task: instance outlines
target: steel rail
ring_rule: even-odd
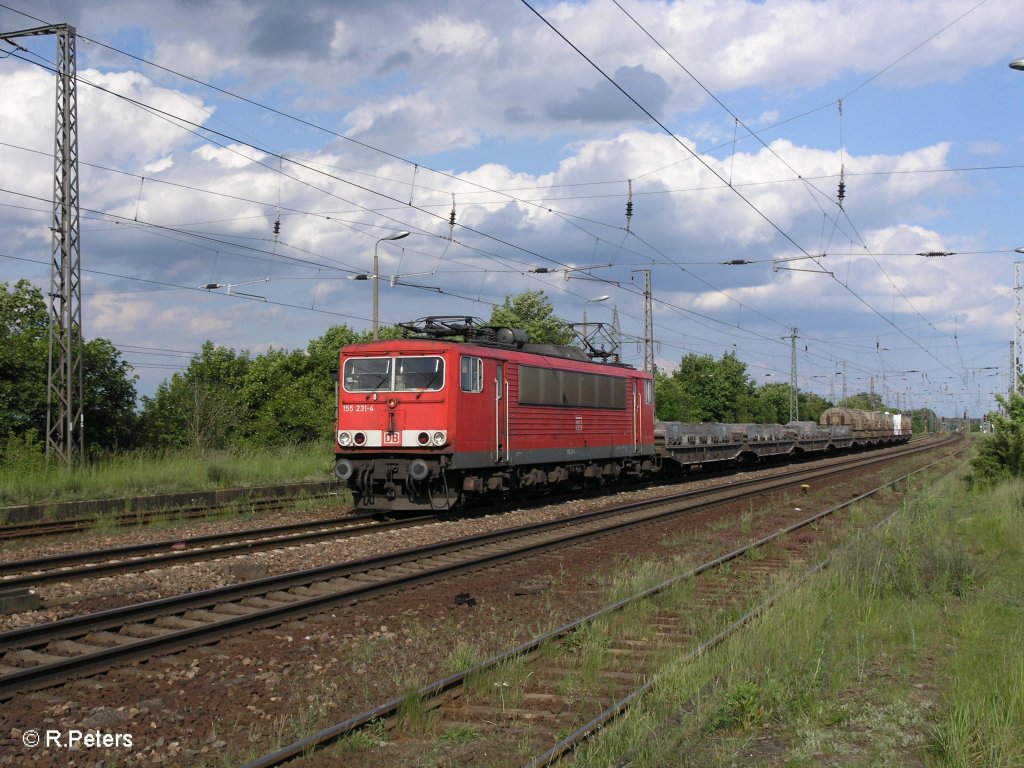
[[[461,685],[471,676],[495,667],[511,659],[522,657],[538,650],[547,642],[558,639],[599,618],[617,612],[630,605],[658,594],[689,579],[737,559],[752,549],[762,546],[867,498],[949,458],[945,456],[938,460],[840,504],[836,505],[705,563],[655,586],[522,643],[515,647],[462,671],[434,681],[419,688],[414,695],[422,700],[434,698]],[[280,765],[344,736],[373,721],[394,716],[409,698],[407,694],[389,700],[382,704],[245,764],[242,768],[269,768]],[[612,706],[589,723],[564,739],[562,754],[583,738],[622,712],[633,701],[653,686],[653,682],[649,682]],[[548,764],[544,761],[557,759],[553,748],[530,763],[531,768]],[[728,636],[720,632],[716,637],[702,644],[698,650],[707,650]],[[935,449],[944,444],[928,446]],[[847,471],[845,467],[836,472]],[[735,631],[736,627],[724,631]]]
[[[767,493],[830,474],[848,471],[926,450],[920,447],[884,456],[877,454],[829,467],[799,470],[771,478],[746,478],[724,487],[688,490],[655,499],[628,502],[569,517],[532,523],[429,544],[338,564],[332,564],[145,602],[7,631],[0,633],[0,652],[29,644],[64,638],[75,632],[97,630],[166,615],[173,609],[188,610],[206,607],[223,601],[259,595],[268,591],[281,590],[328,578],[335,578],[444,554],[474,546],[584,523],[636,510],[719,494],[729,494],[729,500],[741,499],[745,489],[761,486],[751,493]],[[675,509],[665,514],[676,514]],[[929,447],[942,447],[944,443]]]
[[[233,506],[259,510],[283,507],[304,500],[328,499],[332,494],[299,494],[301,495],[257,498],[247,498],[241,497],[207,505],[192,504],[151,509],[122,510],[85,517],[72,517],[0,524],[0,541],[7,541],[54,536],[88,530],[101,522],[124,526],[145,524],[150,521],[178,517],[188,519],[207,517],[218,514]]]
[[[362,560],[310,569],[148,602],[0,633],[0,652],[37,647],[51,642],[262,595],[278,595],[285,589],[319,584],[396,565],[403,566],[393,578],[370,583],[353,581],[340,590],[336,585],[311,597],[287,596],[289,602],[143,638],[126,635],[117,645],[0,674],[0,699],[8,698],[23,689],[48,686],[71,677],[103,670],[120,662],[150,657],[157,651],[166,652],[217,639],[244,628],[264,627],[344,602],[348,603],[452,574],[521,558],[538,552],[569,545],[629,527],[656,522],[688,511],[704,497],[703,505],[732,502],[746,497],[770,493],[813,479],[892,460],[892,453],[836,467],[797,471],[782,477],[744,480],[725,488],[692,490],[661,499],[630,503],[573,517],[537,523],[437,543]],[[515,539],[526,539],[519,547],[494,549],[493,545]],[[469,548],[482,551],[475,558],[466,552]],[[925,449],[898,453],[901,457]],[[619,520],[604,520],[618,515]]]
[[[649,596],[675,585],[681,581],[734,560],[753,550],[818,521],[899,483],[950,458],[946,456],[883,485],[827,509],[702,565],[685,575],[674,578],[637,597]],[[627,710],[633,702],[650,692],[659,681],[660,676],[654,676],[643,685],[618,700],[540,755],[529,761],[524,768],[538,768],[551,765]],[[713,649],[744,626],[762,614],[785,594],[831,563],[835,555],[848,548],[846,544],[820,562],[812,566],[796,582],[766,598],[715,635],[705,640],[681,657],[680,661],[691,661]],[[867,529],[875,530],[897,515],[898,509]]]
[[[395,530],[438,520],[436,514],[390,520],[379,520],[379,512],[316,521],[192,537],[172,539],[95,551],[85,551],[0,563],[0,589],[47,584],[116,573],[124,573],[161,567],[167,564],[218,558],[244,552],[286,547],[329,538],[347,538],[384,530]],[[26,574],[10,578],[8,574]],[[78,564],[79,568],[68,567]]]

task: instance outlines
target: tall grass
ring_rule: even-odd
[[[246,448],[206,452],[183,450],[151,451],[133,451],[71,467],[59,466],[43,462],[6,464],[0,465],[0,504],[12,504],[124,496],[329,479],[333,456],[330,445],[325,442],[276,448]]]
[[[761,765],[814,766],[826,764],[1006,767],[1024,765],[1024,483],[1017,482],[972,495],[952,476],[903,503],[900,513],[886,528],[866,535],[825,572],[793,590],[756,623],[699,660],[668,668],[653,696],[576,757],[579,765]]]
[[[992,511],[976,508],[963,522],[963,532],[975,545],[980,563],[981,588],[957,613],[953,636],[956,651],[948,670],[944,711],[932,734],[931,755],[944,766],[1024,766],[1024,481],[1008,481],[980,496]]]

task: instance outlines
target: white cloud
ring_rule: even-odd
[[[157,174],[172,167],[174,163],[173,155],[167,155],[143,166],[143,171],[150,174]]]
[[[481,22],[464,22],[448,17],[440,17],[414,25],[411,31],[411,36],[421,50],[430,56],[472,56],[487,55],[497,50],[497,40],[492,30]]]
[[[119,214],[120,224],[87,213],[82,224],[83,263],[88,269],[182,285],[274,279],[253,288],[267,303],[170,291],[139,297],[94,296],[86,306],[87,334],[112,333],[120,321],[142,338],[196,346],[206,338],[235,347],[300,346],[334,322],[366,325],[369,284],[343,278],[370,269],[376,239],[401,228],[415,236],[380,248],[382,272],[438,272],[418,282],[456,295],[382,285],[383,316],[392,321],[443,310],[488,314],[488,303],[518,290],[545,288],[563,316],[576,317],[594,285],[528,272],[531,267],[615,263],[603,270],[629,333],[642,327],[643,307],[632,270],[653,266],[659,298],[659,335],[720,352],[734,337],[768,361],[786,325],[814,328],[820,353],[833,335],[891,333],[890,320],[918,334],[935,356],[955,358],[892,286],[946,333],[954,321],[1006,337],[1011,317],[1006,291],[1019,195],[1010,175],[937,173],[972,154],[1014,157],[1022,81],[1003,64],[1020,38],[1019,16],[1011,3],[991,3],[962,19],[863,88],[853,90],[968,9],[960,1],[782,0],[778,2],[644,1],[627,6],[698,79],[753,126],[782,124],[764,136],[770,151],[743,137],[732,155],[733,121],[610,2],[551,3],[537,8],[596,62],[656,109],[677,136],[664,135],[525,7],[470,3],[454,17],[447,3],[384,1],[372,4],[304,3],[285,7],[264,0],[127,4],[117,0],[96,0],[86,17],[78,3],[46,2],[38,12],[74,23],[96,40],[126,40],[145,57],[282,109],[392,153],[391,157],[288,121],[87,43],[79,46],[82,208]],[[0,146],[0,173],[14,194],[0,196],[5,251],[48,262],[53,104],[53,75],[10,59],[0,70],[0,140],[41,154]],[[830,253],[822,263],[837,279],[760,264],[723,268],[718,261],[799,257],[801,250]],[[92,87],[87,82],[228,134],[215,147],[170,121]],[[842,152],[836,110],[813,111],[790,123],[785,118],[844,95],[848,102]],[[1003,251],[1001,255],[936,259],[884,255],[928,250]],[[309,162],[325,173],[271,160],[242,141]],[[835,206],[839,167],[846,167],[845,216]],[[95,276],[95,288],[138,286],[128,279]],[[958,82],[982,73],[986,100]],[[633,217],[626,233],[627,180],[633,180]],[[695,161],[686,149],[726,146]],[[867,308],[840,284],[847,284],[883,316]],[[458,223],[448,240],[453,193]],[[706,312],[713,320],[686,315],[685,308]],[[272,232],[280,205],[281,233]]]
[[[90,336],[94,335],[120,339],[130,336],[136,329],[147,325],[152,321],[158,319],[154,315],[157,306],[152,300],[135,298],[123,295],[102,293],[88,298],[85,310],[90,320]]]
[[[195,150],[195,154],[200,158],[206,161],[213,161],[222,167],[228,169],[237,169],[245,167],[251,167],[254,163],[263,161],[266,157],[265,153],[254,150],[247,146],[236,144],[232,144],[224,147],[218,147],[207,145],[202,145]]]

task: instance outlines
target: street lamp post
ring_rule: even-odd
[[[377,240],[375,245],[373,265],[373,311],[372,330],[373,340],[378,340],[379,320],[379,265],[378,248],[381,242],[398,240],[409,236],[411,232],[405,231],[401,231]]]

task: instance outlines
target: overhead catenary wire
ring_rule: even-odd
[[[334,137],[418,168],[423,166],[399,155],[358,140],[309,121],[208,83],[203,82],[177,71],[93,39],[79,32],[78,37],[89,42],[179,77],[217,92],[326,133]],[[429,168],[430,171],[450,180],[482,190],[495,193],[496,191],[478,183],[434,168]],[[140,103],[130,98],[103,88],[95,84],[87,83],[101,90],[105,91],[156,113],[163,113],[164,111]],[[32,15],[0,3],[0,7],[7,9],[42,23],[46,22]],[[181,122],[193,125],[197,128],[219,135],[227,136],[212,129],[205,128],[183,118],[175,117]],[[348,183],[372,194],[382,194],[373,190],[341,178],[331,176],[344,183]],[[261,148],[248,141],[232,139],[240,143],[276,156],[271,150]],[[555,264],[555,260],[537,253],[529,252],[534,256]],[[410,202],[409,207],[428,213],[422,206],[413,206]],[[475,232],[485,237],[489,237],[486,233]],[[526,202],[510,196],[516,202]],[[398,203],[397,198],[385,196]],[[504,246],[517,247],[506,242]]]
[[[257,149],[255,150],[261,151],[268,152],[268,154],[273,154],[268,151],[263,150],[263,147],[254,146],[252,147]],[[229,149],[232,152],[234,152],[233,147],[224,147]],[[133,99],[127,99],[131,101],[135,103],[139,103]],[[628,214],[632,212],[629,210],[631,205],[628,208]],[[98,87],[102,90],[107,90],[100,87],[100,86],[95,86]],[[182,122],[188,123],[192,122],[190,121],[184,121]],[[198,128],[202,128],[202,126],[195,126]],[[121,95],[116,93],[113,95]],[[203,129],[208,131],[211,129]],[[163,112],[158,110],[158,113]],[[366,189],[366,187],[359,187],[362,188]],[[191,123],[191,124],[196,125],[195,123]],[[342,179],[340,180],[344,181],[346,180]],[[360,207],[365,209],[365,207]],[[629,220],[629,215],[628,217],[628,222]],[[217,133],[219,132],[215,132],[213,133]],[[543,255],[542,258],[544,258]],[[182,119],[177,119],[180,120]],[[418,165],[417,168],[418,170]],[[352,182],[347,182],[350,183]],[[622,247],[621,245],[620,248]]]
[[[99,86],[94,84],[92,85],[102,91],[109,93],[120,98],[122,98],[136,105],[144,108],[151,112],[159,113],[163,113],[163,110],[151,108],[134,99],[120,95],[115,92],[110,91],[102,86]],[[268,150],[264,150],[263,148],[246,144],[244,142],[240,142],[247,146],[258,151],[264,152],[269,155],[279,157],[284,157],[280,155],[276,155],[272,152]],[[200,129],[203,127],[199,126],[191,121],[181,118],[174,116],[170,116],[175,120],[179,120]],[[218,135],[232,140],[239,141],[220,132],[209,129],[203,129]],[[270,170],[274,169],[267,164],[249,157],[247,159],[258,164],[262,165]],[[690,314],[699,314],[678,306],[679,311],[686,312]],[[550,261],[552,260],[530,251],[527,252],[532,253],[540,258]],[[437,288],[430,287],[429,290],[435,290],[438,292],[445,293],[447,292]],[[174,228],[158,225],[153,224],[152,226],[159,226],[164,229],[174,230]],[[237,150],[231,147],[223,147],[231,151],[237,153]],[[359,187],[365,191],[373,192],[373,190],[368,190],[365,188],[359,186],[361,185],[353,185]],[[327,194],[332,194],[332,196],[337,196],[325,190],[319,190]],[[340,180],[346,183],[352,184],[352,182],[348,182],[347,180],[341,179]],[[365,210],[370,210],[363,206],[358,206]],[[568,266],[559,262],[555,262],[562,266]],[[380,194],[383,196],[387,196],[375,191],[374,194]],[[425,288],[422,286],[413,286],[416,287]],[[505,242],[499,239],[498,242]],[[394,200],[394,198],[390,198],[390,199]],[[483,234],[482,232],[477,234]],[[764,338],[770,338],[769,336]]]
[[[809,253],[775,222],[746,197],[734,187],[729,186],[721,174],[688,145],[677,137],[671,130],[584,52],[570,40],[542,14],[533,7],[528,0],[519,0],[535,15],[606,80],[683,149],[687,153],[726,186],[759,217],[813,262],[820,265],[814,255]],[[835,282],[843,287],[863,305],[884,321],[896,329],[938,363],[952,372],[952,368],[900,328],[855,291],[824,269],[823,274],[830,275]]]
[[[375,209],[374,211],[376,214],[377,210],[377,209]],[[414,177],[415,175],[415,170],[414,172]],[[742,306],[741,302],[740,305],[741,306]]]
[[[617,0],[613,0],[614,4],[675,63],[714,100],[733,117],[735,125],[741,125],[742,121],[711,91],[698,79],[674,56],[632,15]],[[846,192],[845,177],[844,146],[842,130],[843,99],[839,98],[836,103],[838,108],[840,137],[840,168],[838,185],[837,202],[841,214],[853,227],[853,223],[844,205]],[[957,22],[964,18],[986,1],[985,0],[947,25],[912,50],[889,65],[879,73],[863,83],[848,94],[848,96],[865,85],[920,48]],[[935,330],[941,333],[929,320],[922,315],[875,257],[868,252],[876,266],[913,311],[919,317]],[[744,124],[745,130],[794,173],[799,180],[804,181],[803,176],[799,174],[771,147],[758,135]],[[864,299],[851,290],[848,282],[837,281],[849,291],[854,293],[863,303]],[[732,186],[731,170],[728,186]],[[827,251],[823,247],[822,256]],[[928,352],[922,345],[921,350]],[[838,218],[835,223],[838,227]],[[859,239],[864,243],[863,237]],[[827,218],[827,213],[823,211]]]
[[[789,170],[794,174],[796,180],[803,181],[808,188],[810,183],[756,133],[743,123],[722,100],[708,88],[655,38],[637,19],[624,8],[618,0],[611,1],[662,51],[706,93],[740,125]],[[839,122],[839,142],[840,164],[837,199],[840,214],[853,227],[853,223],[844,205],[846,191],[845,184],[845,169],[843,131],[843,98],[837,100]],[[983,1],[931,36],[924,42],[914,48],[848,94],[850,95],[901,61],[970,13],[987,0]],[[874,263],[916,314],[923,320],[931,324],[916,308],[878,261],[872,256]],[[812,194],[812,199],[828,219],[828,214]],[[854,230],[863,245],[865,240]],[[822,248],[822,254],[826,254],[826,249]],[[730,177],[728,186],[732,186]],[[838,216],[835,222],[838,227]],[[849,290],[848,284],[843,285]]]

